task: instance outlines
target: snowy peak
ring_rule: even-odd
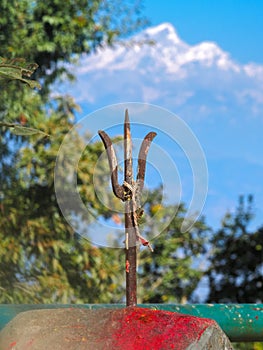
[[[182,66],[191,63],[198,63],[204,66],[210,67],[213,65],[220,69],[232,69],[238,72],[238,67],[230,58],[228,53],[223,51],[219,46],[212,42],[205,42],[192,46],[187,44],[181,40],[172,24],[168,23],[164,23],[154,27],[147,29],[142,33],[154,41],[162,54],[167,57],[173,57],[174,64],[178,67],[178,65]],[[169,58],[169,63],[167,62],[171,69],[171,62]]]
[[[163,43],[164,41],[169,42],[175,44],[181,44],[182,42],[172,24],[168,23],[162,23],[160,25],[146,29],[143,33],[145,33],[143,34],[150,37],[150,38],[159,42],[161,41]]]
[[[263,104],[263,66],[253,64],[241,65],[232,60],[230,55],[213,42],[202,42],[195,45],[189,45],[180,39],[173,26],[167,22],[147,29],[130,39],[133,45],[125,44],[117,44],[113,47],[106,47],[91,55],[84,56],[76,72],[80,84],[85,87],[78,95],[78,100],[83,99],[94,101],[103,96],[110,96],[113,102],[113,96],[118,96],[117,102],[120,98],[129,100],[134,99],[155,103],[167,101],[167,105],[172,103],[176,108],[190,101],[204,101],[202,108],[208,112],[212,109],[207,105],[217,105],[221,114],[222,103],[232,105],[234,100],[241,105],[245,104],[256,113],[261,110],[261,104]],[[154,44],[141,43],[146,40]],[[112,81],[110,85],[105,84],[105,81]]]
[[[237,72],[240,70],[238,66],[231,59],[228,53],[224,51],[213,42],[203,42],[199,44],[191,47],[186,51],[184,56],[185,60],[185,63],[193,62],[197,62],[208,67],[212,67],[213,65],[219,69],[226,70],[233,70]]]
[[[84,59],[84,63],[86,67],[82,67],[82,72],[87,72],[96,69],[104,69],[112,71],[121,70],[125,69],[131,71],[143,71],[150,73],[154,70],[161,71],[164,73],[177,74],[177,79],[181,79],[187,77],[187,71],[192,69],[193,64],[205,68],[213,68],[221,70],[229,70],[238,72],[241,68],[233,62],[226,51],[225,52],[213,42],[203,42],[197,45],[191,46],[181,40],[172,24],[168,23],[164,23],[157,26],[148,28],[134,37],[134,45],[131,47],[126,47],[122,45],[117,45],[113,48],[106,48],[91,56],[87,57],[87,65]],[[135,44],[146,39],[153,41],[153,44]]]

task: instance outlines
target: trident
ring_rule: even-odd
[[[147,247],[153,252],[150,242],[139,234],[138,219],[141,216],[143,212],[140,207],[140,199],[144,184],[146,165],[146,158],[152,141],[157,134],[154,132],[150,132],[145,136],[140,148],[138,162],[136,181],[133,180],[133,174],[132,143],[128,110],[125,111],[124,132],[124,181],[121,186],[118,182],[118,165],[116,155],[110,137],[103,130],[97,131],[103,143],[106,150],[111,174],[112,189],[115,196],[125,202],[125,233],[126,271],[126,306],[136,306],[137,302],[137,282],[136,278],[137,264],[137,244],[138,242]]]

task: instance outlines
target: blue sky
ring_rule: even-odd
[[[202,41],[214,41],[226,51],[230,52],[232,58],[242,63],[247,63],[251,61],[259,63],[263,63],[263,42],[262,38],[263,28],[263,22],[262,18],[263,8],[263,0],[178,0],[172,1],[144,0],[144,13],[150,20],[152,25],[156,25],[164,22],[171,22],[175,27],[180,37],[190,44],[195,44]]]
[[[263,148],[262,144],[263,118],[263,112],[256,117],[243,117],[249,115],[250,107],[246,111],[240,106],[232,106],[223,117],[218,114],[217,124],[219,122],[218,128],[211,126],[211,119],[201,120],[200,124],[190,121],[193,130],[198,136],[208,158],[208,168],[210,179],[210,189],[207,200],[207,204],[204,211],[208,221],[214,228],[218,228],[224,210],[233,210],[235,198],[242,194],[253,193],[255,197],[256,217],[251,229],[263,225],[263,198],[262,194],[263,180]],[[252,62],[263,65],[263,0],[184,0],[167,1],[153,0],[145,0],[145,14],[150,20],[152,25],[158,25],[166,21],[173,24],[180,38],[188,44],[193,45],[207,41],[215,42],[220,48],[228,53],[232,60],[242,65]],[[234,114],[240,115],[240,121],[234,118]],[[201,293],[205,293],[205,289],[200,288]],[[182,109],[182,116],[186,109]],[[233,117],[232,127],[230,121]]]
[[[151,25],[157,25],[164,22],[169,22],[173,24],[179,36],[189,44],[194,45],[204,41],[210,41],[214,42],[224,50],[228,52],[232,59],[242,64],[246,64],[250,62],[261,64],[263,63],[263,22],[262,18],[263,8],[263,0],[257,0],[248,1],[244,0],[223,0],[219,1],[215,0],[181,0],[173,1],[145,0],[144,3],[146,16],[150,19]],[[232,149],[236,148],[236,155],[246,152],[246,142],[242,142],[241,137],[248,138],[248,142],[253,145],[253,152],[261,154],[263,150],[261,142],[261,136],[258,132],[245,134],[246,126],[246,122],[242,124],[237,125],[235,130],[230,129],[226,129],[225,133],[232,133],[232,138],[236,138],[236,142],[232,142],[227,146]],[[262,214],[263,210],[258,210],[256,221],[258,224],[263,222]],[[245,164],[240,163],[240,171],[241,177],[246,173]],[[254,128],[262,127],[262,123],[255,122]],[[229,207],[226,200],[225,204],[229,210]],[[233,187],[235,187],[235,181],[233,178]],[[240,133],[237,129],[244,129]],[[230,140],[229,136],[224,140]],[[225,162],[221,158],[219,162]],[[238,196],[238,190],[236,187],[236,193]],[[254,194],[257,200],[257,193]],[[247,122],[251,125],[251,120]],[[258,183],[257,187],[262,187]],[[259,176],[263,175],[261,171]],[[247,190],[250,191],[249,185]],[[258,175],[254,176],[258,179]]]

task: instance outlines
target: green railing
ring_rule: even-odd
[[[217,322],[232,342],[255,342],[253,341],[263,342],[263,304],[188,304],[184,305],[172,304],[145,304],[137,306],[161,310],[165,310],[187,314],[195,316],[213,319]],[[3,305],[0,305],[0,330],[13,318],[19,313],[27,310],[72,307],[93,309],[104,308],[120,308],[125,306],[121,304],[100,304],[70,305],[57,305],[53,304],[47,305],[40,305],[36,304],[32,305],[18,305],[7,304]]]

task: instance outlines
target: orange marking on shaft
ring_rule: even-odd
[[[126,260],[126,272],[129,273],[130,271],[130,264],[128,260]]]

